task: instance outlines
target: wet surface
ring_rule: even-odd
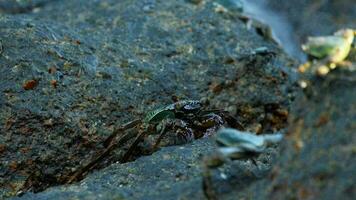
[[[242,1],[244,6],[244,13],[249,16],[267,25],[271,28],[272,34],[273,37],[276,41],[284,50],[287,54],[301,62],[306,62],[306,55],[302,51],[299,44],[298,39],[294,33],[294,28],[285,16],[277,10],[272,10],[269,6],[267,1],[263,0],[246,0]]]
[[[254,160],[229,161],[223,166],[212,171],[213,189],[221,199],[247,198],[252,199],[355,199],[354,176],[354,136],[352,132],[355,128],[355,78],[354,67],[344,69],[338,68],[323,78],[296,74],[293,69],[303,58],[298,46],[308,35],[329,34],[342,27],[355,27],[353,9],[355,5],[348,1],[248,1],[244,11],[272,26],[273,36],[295,60],[288,58],[259,23],[253,23],[241,14],[240,7],[221,1],[225,8],[211,1],[78,1],[42,1],[0,2],[0,12],[8,14],[0,17],[0,63],[2,67],[0,71],[0,125],[1,197],[14,196],[18,191],[29,192],[15,199],[166,199],[205,198],[202,182],[203,157],[214,154],[216,147],[211,137],[194,141],[181,146],[165,147],[151,155],[140,157],[135,161],[123,164],[116,163],[132,141],[114,151],[82,181],[69,185],[53,187],[65,183],[70,175],[104,149],[103,141],[119,125],[137,118],[143,118],[148,111],[181,99],[200,99],[208,109],[224,109],[236,118],[246,130],[260,134],[273,132],[287,128],[287,137],[280,148],[273,146]],[[297,88],[298,77],[305,79],[308,85],[304,90]],[[353,50],[347,59],[354,66],[356,51]]]
[[[142,119],[149,110],[174,102],[172,100],[201,99],[208,108],[226,110],[249,129],[257,129],[261,132],[269,132],[285,127],[287,118],[289,105],[293,96],[293,77],[286,66],[290,60],[273,44],[266,41],[257,34],[248,30],[243,22],[232,12],[216,12],[216,5],[209,1],[198,6],[185,1],[170,2],[142,1],[51,1],[34,12],[2,16],[0,34],[3,49],[0,62],[3,67],[0,70],[1,105],[0,142],[2,147],[1,168],[1,196],[13,195],[22,191],[39,192],[49,187],[65,183],[74,172],[104,149],[103,142],[112,132],[115,127],[137,118]],[[122,154],[133,141],[129,141],[126,146],[116,149],[97,168],[101,168],[119,160]],[[256,53],[256,48],[268,48],[272,53]]]

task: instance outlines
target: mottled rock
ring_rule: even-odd
[[[18,14],[23,13],[27,13],[36,12],[48,3],[56,0],[19,0],[13,1],[5,0],[1,0],[0,3],[0,13]]]
[[[209,155],[217,148],[210,139],[203,139],[181,147],[165,147],[160,151],[150,156],[140,158],[133,162],[124,164],[114,164],[107,168],[92,174],[78,184],[67,186],[55,187],[38,194],[33,194],[29,193],[17,199],[122,199],[205,199],[202,181],[203,155]],[[229,194],[231,191],[240,190],[250,183],[259,179],[267,174],[271,167],[271,164],[277,155],[277,151],[273,148],[269,148],[266,153],[260,156],[257,160],[257,166],[250,160],[238,161],[230,162],[221,168],[212,171],[214,178],[214,187],[217,192]]]
[[[285,127],[286,116],[280,115],[278,110],[288,109],[293,96],[293,75],[286,66],[294,64],[273,44],[263,40],[259,35],[248,30],[243,22],[233,12],[215,13],[213,2],[208,1],[198,6],[182,0],[176,1],[131,1],[62,0],[64,1],[48,1],[35,12],[25,12],[18,14],[0,16],[0,35],[2,47],[0,63],[0,110],[0,144],[7,146],[1,153],[1,196],[14,195],[16,191],[30,189],[35,192],[63,183],[73,171],[89,160],[99,151],[103,149],[101,142],[112,132],[113,126],[141,117],[148,111],[155,107],[171,103],[173,99],[202,99],[211,108],[228,109],[246,125],[260,123],[262,131],[271,131]],[[120,149],[103,163],[101,168],[117,161]],[[258,54],[254,50],[264,46],[274,53]],[[214,83],[222,84],[221,90],[209,90]],[[25,90],[24,84],[32,80],[36,83]]]

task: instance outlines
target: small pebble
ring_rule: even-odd
[[[50,83],[53,88],[57,88],[57,80],[51,80]]]
[[[301,80],[300,82],[299,80],[299,86],[304,89],[305,88],[308,86],[307,82],[305,80]]]
[[[227,175],[224,173],[220,173],[220,177],[225,180],[227,179]]]
[[[215,2],[213,3],[214,7],[214,12],[219,13],[227,13],[228,11],[225,7],[218,3]]]
[[[29,80],[25,81],[25,83],[23,84],[23,88],[26,90],[32,90],[38,85],[38,81],[36,80]]]
[[[329,73],[330,70],[329,67],[325,66],[322,66],[318,67],[317,71],[317,75],[322,76],[324,76]]]

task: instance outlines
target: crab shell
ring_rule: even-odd
[[[200,101],[194,100],[186,100],[182,101],[179,101],[166,107],[167,108],[171,108],[172,106],[175,111],[188,112],[194,112],[199,111],[202,107],[202,105]]]
[[[162,121],[164,119],[169,119],[167,118],[174,119],[175,117],[175,115],[173,111],[160,109],[159,110],[155,110],[151,112],[148,113],[144,119],[144,122],[149,123],[154,123]]]
[[[199,101],[195,100],[185,100],[183,101],[179,101],[175,103],[162,107],[150,112],[145,116],[144,121],[148,123],[153,123],[163,121],[161,120],[169,118],[173,119],[175,118],[177,113],[179,112],[190,113],[194,113],[200,110],[202,106],[202,105]]]

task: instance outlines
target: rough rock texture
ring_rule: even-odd
[[[15,14],[32,12],[35,11],[44,6],[52,1],[57,1],[55,0],[19,0],[13,1],[5,0],[1,0],[0,3],[0,13]]]
[[[60,187],[52,188],[41,193],[33,194],[26,194],[20,198],[15,199],[112,199],[205,199],[202,182],[202,159],[203,155],[208,155],[214,151],[216,147],[212,141],[208,139],[203,139],[181,147],[167,147],[156,153],[151,156],[142,157],[131,163],[121,164],[114,164],[107,168],[92,174],[78,184],[67,187]],[[214,175],[214,187],[217,192],[222,194],[226,193],[228,194],[235,190],[239,191],[250,183],[266,175],[271,168],[271,164],[277,155],[277,151],[271,147],[268,151],[257,159],[257,166],[252,163],[251,160],[243,161],[237,161],[228,164],[216,170],[212,171]]]
[[[101,141],[110,134],[114,126],[141,116],[146,112],[157,106],[171,103],[173,99],[202,99],[209,107],[226,109],[241,120],[247,128],[265,132],[283,128],[286,122],[290,102],[293,97],[293,77],[285,66],[291,64],[274,44],[267,42],[257,34],[248,30],[243,22],[232,12],[220,12],[210,0],[200,4],[193,4],[183,0],[175,1],[131,1],[62,0],[64,1],[21,1],[21,5],[16,2],[0,1],[1,13],[7,13],[0,17],[0,66],[0,163],[0,197],[14,195],[18,190],[27,189],[41,191],[51,186],[63,183],[73,171],[93,157],[102,148]],[[264,46],[276,54],[256,54],[255,49]],[[105,163],[115,162],[115,155]],[[177,148],[170,148],[174,152]]]
[[[281,151],[281,155],[277,164],[268,178],[262,181],[256,183],[247,190],[240,193],[240,197],[246,197],[246,194],[253,194],[251,199],[355,199],[356,195],[355,178],[356,171],[355,146],[356,139],[355,135],[356,121],[356,96],[355,91],[356,72],[344,71],[333,71],[327,78],[311,80],[311,85],[306,92],[305,96],[298,98],[291,114],[291,125],[287,139]]]

